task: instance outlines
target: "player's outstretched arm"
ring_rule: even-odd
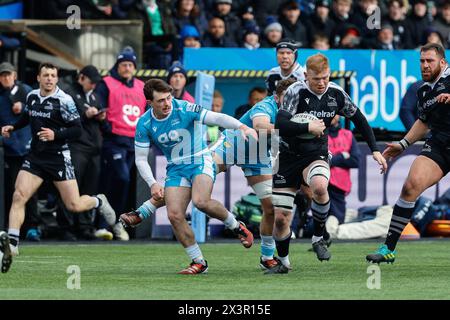
[[[422,120],[418,119],[403,139],[398,142],[394,143],[387,143],[386,148],[383,152],[383,155],[388,161],[398,156],[412,144],[422,138],[427,134],[429,130],[428,125],[424,122]]]
[[[214,111],[208,111],[205,116],[203,123],[209,125],[216,125],[223,128],[228,129],[241,130],[243,136],[246,140],[246,137],[251,136],[256,140],[258,140],[258,136],[255,130],[243,124],[238,120],[232,117],[225,114],[213,112]]]
[[[355,126],[362,135],[364,139],[367,143],[372,152],[374,160],[380,165],[380,173],[385,173],[387,170],[387,164],[386,160],[381,153],[378,148],[376,141],[375,136],[372,129],[368,123],[365,117],[358,108],[356,110],[352,117],[348,118],[354,123]]]

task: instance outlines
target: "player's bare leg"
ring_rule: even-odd
[[[274,188],[273,192],[274,218],[273,236],[275,240],[278,256],[283,265],[274,273],[286,273],[292,268],[289,260],[289,248],[291,236],[291,229],[290,227],[292,219],[292,208],[296,190],[295,188]]]
[[[9,241],[11,245],[11,251],[12,255],[19,255],[18,246],[20,234],[20,230],[25,218],[25,207],[27,202],[38,189],[43,182],[43,179],[25,170],[20,170],[16,179],[15,185],[15,189],[9,214],[9,226],[8,231]]]
[[[327,162],[320,160],[316,161],[313,161],[308,167],[303,170],[303,179],[309,184],[312,195],[312,201],[311,208],[313,215],[314,231],[312,239],[312,246],[317,255],[317,258],[321,261],[330,259],[331,255],[328,251],[326,242],[323,238],[325,229],[325,224],[327,219],[330,206],[330,201],[328,192],[329,167]]]
[[[244,247],[250,248],[253,243],[253,236],[243,223],[236,220],[233,214],[226,209],[218,200],[211,199],[211,195],[213,186],[213,181],[211,177],[205,174],[202,174],[195,176],[192,187],[192,200],[194,205],[209,216],[220,220],[224,223],[226,227],[234,231],[237,235]]]
[[[195,239],[195,236],[191,228],[186,220],[186,210],[191,199],[191,188],[185,187],[167,187],[165,190],[165,197],[168,217],[172,227],[175,236],[185,249],[186,252],[192,261],[188,267],[178,272],[181,274],[192,274],[207,273],[207,263],[203,256],[201,251]]]
[[[380,247],[376,253],[367,255],[366,258],[369,262],[378,263],[384,262],[392,264],[395,260],[396,252],[395,248],[402,232],[409,222],[414,210],[416,200],[425,190],[439,182],[443,178],[444,173],[440,167],[436,162],[425,156],[419,155],[414,161],[411,167],[407,178],[403,186],[400,197],[395,205],[385,243]]]
[[[69,211],[77,213],[87,211],[98,207],[99,212],[105,219],[108,224],[112,226],[116,223],[116,215],[114,209],[110,205],[106,197],[102,193],[96,196],[92,196],[84,195],[80,196],[77,181],[74,179],[71,180],[59,181],[55,181],[54,184],[58,191],[64,204]]]
[[[278,263],[278,259],[274,258],[275,244],[272,233],[273,233],[274,219],[274,210],[272,202],[272,175],[258,175],[256,176],[248,176],[247,181],[257,195],[261,203],[263,213],[260,225],[261,247],[260,267],[265,270],[275,267]]]

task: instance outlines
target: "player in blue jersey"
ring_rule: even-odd
[[[136,164],[140,174],[150,187],[152,198],[158,202],[147,201],[138,211],[144,212],[146,207],[166,204],[169,219],[176,237],[183,246],[192,261],[188,267],[178,273],[183,274],[198,274],[207,272],[208,266],[196,241],[192,230],[185,219],[185,213],[190,200],[200,210],[212,217],[220,220],[239,237],[244,247],[249,248],[253,242],[253,236],[243,223],[236,220],[234,216],[218,201],[211,199],[211,194],[215,177],[215,169],[211,153],[203,137],[203,124],[212,125],[217,125],[224,128],[240,130],[244,139],[250,137],[257,139],[257,132],[230,116],[209,111],[198,105],[181,100],[173,99],[171,86],[159,79],[151,79],[144,85],[144,94],[151,108],[140,118],[137,125],[135,138]],[[151,144],[155,145],[161,150],[168,160],[167,175],[164,188],[156,182],[147,160]]]
[[[272,177],[273,171],[271,157],[271,141],[277,141],[275,137],[271,135],[278,111],[279,106],[281,105],[284,94],[288,87],[297,80],[290,78],[278,82],[274,95],[266,98],[259,102],[242,116],[240,120],[242,123],[258,131],[259,137],[259,142],[250,141],[244,141],[238,131],[228,130],[224,131],[224,135],[222,143],[214,150],[215,154],[214,157],[219,172],[225,172],[229,166],[238,165],[243,171],[248,183],[260,200],[263,210],[263,214],[260,226],[261,244],[261,248],[260,267],[270,273],[270,269],[274,268],[281,262],[274,256],[275,246],[275,242],[272,235],[274,223],[274,210],[272,202]],[[274,144],[273,149],[278,149]]]

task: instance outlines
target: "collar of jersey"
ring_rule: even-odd
[[[424,82],[424,85],[427,85],[431,87],[431,89],[433,89],[437,82],[443,77],[445,73],[450,73],[450,69],[448,65],[446,67],[441,73],[435,82],[432,83],[428,82]]]
[[[38,96],[40,100],[41,104],[43,100],[47,99],[56,95],[59,91],[60,90],[58,86],[56,86],[55,92],[52,94],[48,96],[41,96],[40,92],[40,88],[38,91]]]
[[[153,119],[159,122],[162,122],[167,120],[171,115],[173,111],[173,105],[172,108],[170,112],[165,118],[161,119],[156,118],[156,117],[153,112],[153,107],[151,110],[151,115]]]
[[[301,65],[297,62],[295,62],[296,66],[295,67],[292,71],[291,73],[290,73],[286,76],[283,75],[281,71],[281,66],[280,69],[280,73],[279,73],[282,79],[285,80],[292,76],[295,72],[300,66]]]

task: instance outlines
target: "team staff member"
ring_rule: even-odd
[[[111,200],[111,204],[116,212],[124,212],[128,196],[132,169],[135,160],[134,143],[135,130],[139,118],[146,110],[146,100],[143,93],[144,83],[133,76],[136,69],[136,56],[134,51],[128,47],[123,50],[118,56],[115,64],[108,75],[98,84],[94,92],[99,96],[101,106],[106,107],[106,123],[102,148],[101,190]],[[129,240],[128,234],[119,224],[114,230],[115,237],[120,240]]]

